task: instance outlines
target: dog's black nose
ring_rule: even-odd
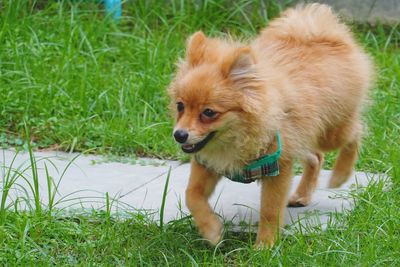
[[[177,142],[181,143],[185,143],[187,140],[189,135],[187,131],[180,129],[179,129],[174,132],[174,137]]]

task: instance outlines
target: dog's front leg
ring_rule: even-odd
[[[261,200],[260,219],[256,243],[256,247],[260,248],[267,247],[272,247],[279,233],[279,229],[283,222],[285,208],[287,204],[288,191],[289,191],[292,175],[292,163],[288,161],[284,162],[280,162],[280,172],[279,176],[263,178],[261,182]]]
[[[197,163],[196,159],[192,159],[191,168],[191,172],[187,189],[186,190],[186,204],[189,209],[200,232],[211,244],[215,245],[220,241],[222,232],[222,225],[218,217],[213,211],[208,202],[208,198],[213,192],[216,185],[220,178],[216,173],[208,170],[203,166]]]

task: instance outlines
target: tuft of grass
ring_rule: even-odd
[[[11,161],[10,166],[8,167],[4,166],[6,165],[1,166],[2,172],[2,181],[1,192],[0,213],[0,224],[4,224],[6,220],[6,211],[10,208],[10,204],[7,204],[8,196],[9,198],[9,193],[19,176],[19,174],[17,171],[13,171],[13,166],[16,158],[18,154],[16,153]],[[3,152],[3,162],[5,162],[5,156]]]
[[[25,124],[25,132],[27,137],[28,143],[27,141],[29,155],[30,163],[30,168],[32,172],[33,187],[31,183],[27,178],[26,180],[27,182],[32,191],[34,199],[35,207],[35,211],[39,214],[41,214],[42,210],[41,209],[40,197],[39,184],[39,180],[36,161],[32,149],[29,132]],[[49,176],[47,176],[47,181],[51,180]],[[48,175],[47,169],[47,165],[46,168],[46,174]]]

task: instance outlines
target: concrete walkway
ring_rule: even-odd
[[[56,196],[57,207],[69,210],[85,208],[105,209],[106,195],[107,191],[111,201],[113,211],[134,212],[145,212],[153,215],[156,221],[159,217],[159,211],[162,201],[167,175],[171,168],[171,173],[165,207],[165,220],[168,221],[189,215],[185,206],[184,193],[188,178],[190,168],[189,164],[182,164],[176,161],[165,161],[143,158],[130,163],[108,162],[102,157],[96,156],[87,156],[57,152],[36,152],[35,156],[37,163],[39,178],[41,201],[46,206],[48,201],[46,173],[44,166],[46,165],[50,175],[56,184],[60,181],[58,192]],[[285,224],[291,224],[299,220],[303,223],[320,224],[324,225],[329,219],[328,214],[336,211],[341,212],[345,209],[351,209],[353,205],[350,195],[352,189],[366,186],[371,180],[378,180],[378,176],[360,172],[355,173],[349,181],[339,189],[327,189],[326,185],[331,171],[321,171],[318,188],[310,205],[303,208],[287,208]],[[258,215],[260,194],[258,183],[246,184],[233,183],[227,179],[222,179],[210,201],[218,214],[237,225],[242,222],[253,223],[258,222]],[[20,152],[16,157],[11,169],[21,172],[28,167],[24,172],[24,176],[31,182],[32,176],[29,159],[29,154]],[[23,199],[28,194],[20,188],[29,189],[26,181],[20,176],[8,196],[8,204],[19,198],[19,203],[26,208]],[[14,150],[0,150],[0,173],[3,181],[9,167],[16,153]],[[62,172],[76,155],[79,155],[68,168],[61,181]],[[295,176],[292,191],[299,182],[300,176]]]
[[[358,22],[367,22],[376,23],[380,22],[392,24],[394,25],[400,21],[400,0],[296,0],[296,2],[308,2],[306,3],[317,2],[327,4],[331,6],[344,17]]]

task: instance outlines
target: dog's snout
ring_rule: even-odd
[[[177,142],[181,143],[185,143],[187,140],[189,135],[188,132],[182,129],[179,129],[174,132],[174,137]]]

